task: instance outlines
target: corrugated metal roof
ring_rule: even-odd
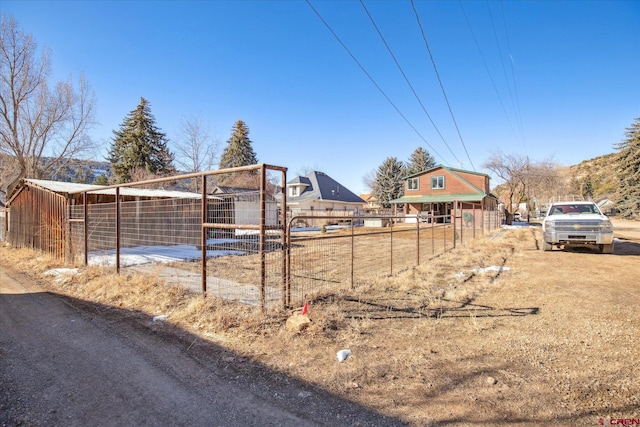
[[[99,190],[104,186],[43,180],[31,179],[25,179],[24,181],[56,193],[73,193],[85,191],[90,191],[91,194],[102,194],[115,195],[115,188]],[[165,198],[202,198],[201,194],[197,193],[189,192],[149,189],[145,189],[125,187],[120,187],[120,195],[135,197],[146,197],[150,198],[154,197]]]
[[[99,188],[102,186],[83,184],[77,183],[61,182],[57,181],[34,179],[24,179],[24,181],[57,193],[70,193],[80,191],[90,190],[91,189]]]

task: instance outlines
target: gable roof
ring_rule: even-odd
[[[345,187],[324,173],[318,171],[314,171],[303,177],[298,177],[294,178],[287,183],[288,186],[295,185],[299,185],[304,187],[299,196],[289,196],[287,201],[296,202],[300,202],[310,200],[319,200],[361,204],[366,203],[362,199]]]
[[[433,167],[406,176],[402,178],[405,179],[432,172],[438,169],[444,169],[454,174],[454,175],[459,176],[458,172],[476,175],[485,177],[489,176],[487,174],[474,171],[464,170],[465,169],[454,168],[442,165],[437,165]]]
[[[410,196],[405,195],[397,199],[392,200],[389,202],[393,204],[416,203],[439,203],[459,201],[474,201],[481,200],[485,197],[497,198],[492,193],[487,193],[473,184],[463,177],[460,173],[466,173],[486,177],[489,175],[482,173],[448,167],[441,165],[403,177],[406,179],[413,177],[430,173],[439,169],[443,169],[448,171],[460,181],[467,185],[472,190],[466,193],[448,194],[439,194]]]

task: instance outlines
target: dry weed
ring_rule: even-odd
[[[608,339],[633,340],[633,328],[626,336],[624,328],[599,330],[575,341],[576,330],[583,335],[604,321],[586,325],[590,311],[599,308],[596,304],[588,305],[578,320],[572,317],[576,313],[555,300],[572,301],[572,287],[543,288],[538,271],[526,272],[525,267],[535,261],[538,267],[557,258],[536,249],[537,233],[532,229],[499,231],[489,236],[467,241],[419,266],[391,277],[373,278],[351,290],[310,297],[310,326],[301,332],[290,332],[284,325],[290,312],[278,311],[263,314],[256,308],[202,296],[166,286],[153,278],[110,274],[97,268],[85,268],[68,283],[47,283],[63,292],[76,292],[110,306],[132,308],[151,314],[170,313],[168,321],[205,339],[215,340],[241,355],[258,360],[264,365],[401,419],[413,425],[454,424],[460,420],[479,425],[507,425],[522,418],[524,425],[538,425],[553,419],[569,420],[549,387],[564,387],[560,400],[570,398],[569,390],[590,391],[586,384],[578,388],[581,371],[569,374],[565,361],[572,353],[593,356],[589,351]],[[42,271],[55,265],[50,261],[32,261],[41,255],[1,248],[0,256],[16,258],[9,262],[21,270]],[[336,360],[336,351],[349,348],[353,352],[343,364]],[[628,371],[625,385],[630,396],[638,387],[632,383],[633,372]],[[576,321],[586,323],[577,329],[557,328],[557,324],[574,325]],[[583,258],[576,257],[575,267],[584,269]],[[575,254],[554,254],[570,260]],[[522,270],[515,273],[506,269],[515,266]],[[540,289],[553,294],[553,298],[547,298]],[[543,315],[537,310],[546,303]],[[636,320],[635,311],[626,315]],[[635,356],[630,353],[625,355],[631,361]],[[603,346],[601,352],[615,347]]]

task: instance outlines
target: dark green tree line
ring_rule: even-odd
[[[627,128],[625,133],[626,139],[615,146],[619,150],[618,157],[618,174],[620,181],[619,187],[617,193],[617,201],[616,206],[619,211],[621,216],[625,218],[635,219],[640,218],[640,118],[636,118],[631,127]]]

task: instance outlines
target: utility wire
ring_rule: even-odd
[[[436,131],[457,162],[460,163],[454,152],[449,145],[435,123],[418,95],[409,80],[389,45],[380,30],[366,6],[363,0],[359,0],[362,6],[381,39],[388,51],[413,94]]]
[[[507,46],[507,50],[509,54],[510,63],[511,75],[513,81],[515,97],[516,105],[516,109],[517,123],[520,133],[522,139],[523,147],[526,154],[526,150],[527,152],[526,141],[524,135],[524,131],[520,106],[518,91],[518,87],[515,74],[513,57],[512,57],[508,30],[507,29],[506,20],[504,10],[504,4],[505,3],[501,2],[501,9],[502,21],[505,33],[505,38]]]
[[[357,59],[331,27],[314,7],[309,0],[305,1],[313,11],[336,39],[343,48],[365,74],[373,84],[397,112],[430,149],[444,161],[444,157],[440,154],[435,149],[422,135],[392,101]]]
[[[472,35],[475,44],[480,54],[482,61],[487,72],[493,88],[510,127],[513,133],[517,135],[517,133],[513,126],[513,125],[507,112],[494,80],[480,46],[473,30],[471,24],[467,15],[465,11],[461,0],[458,1],[459,4],[468,27]]]
[[[465,143],[454,115],[449,101],[437,68],[434,58],[429,45],[423,28],[417,11],[413,0],[411,0],[411,4],[426,47],[442,92],[455,127],[468,159],[474,171],[475,171],[475,167],[470,157]]]
[[[494,36],[499,57],[510,100],[517,118],[517,110],[515,104],[514,97],[513,93],[511,89],[511,85],[509,80],[504,62],[501,44],[500,44],[496,28],[495,22],[491,8],[488,0],[484,3],[486,4],[491,23]]]

